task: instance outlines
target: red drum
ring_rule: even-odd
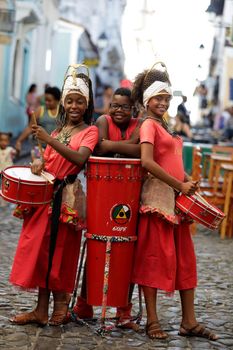
[[[126,306],[128,303],[128,295],[133,258],[134,244],[136,237],[137,216],[138,214],[142,175],[141,163],[139,159],[111,158],[90,157],[87,166],[87,241],[87,298],[88,304],[95,305],[103,305],[103,294],[107,291],[105,306]]]
[[[3,198],[7,201],[19,204],[36,205],[50,203],[53,195],[53,184],[46,180],[44,177],[32,174],[30,167],[24,166],[13,166],[5,169],[2,173],[2,189],[1,194]],[[44,171],[45,176],[51,181],[55,179],[53,175]]]
[[[225,214],[218,208],[214,206],[209,204],[205,199],[198,195],[187,196],[181,193],[176,199],[176,207],[180,209],[184,213],[189,216],[194,220],[207,227],[211,229],[217,229],[221,223],[225,216]]]

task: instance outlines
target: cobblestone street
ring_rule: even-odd
[[[233,260],[233,240],[220,240],[217,232],[212,232],[200,226],[194,238],[197,256],[199,285],[196,291],[195,304],[198,320],[205,324],[220,336],[220,340],[213,342],[199,338],[185,338],[177,335],[180,321],[180,305],[178,292],[173,298],[160,294],[158,302],[159,307],[158,311],[162,326],[169,333],[169,339],[162,341],[157,340],[153,341],[147,338],[144,331],[145,321],[145,306],[140,332],[136,333],[131,330],[114,329],[111,333],[103,337],[97,335],[95,331],[98,327],[97,323],[83,326],[73,323],[58,327],[47,326],[41,329],[35,325],[17,326],[9,324],[8,318],[16,313],[27,311],[33,307],[36,299],[36,294],[32,292],[25,292],[19,291],[9,284],[8,279],[15,250],[19,236],[22,222],[11,215],[14,205],[7,204],[5,208],[0,208],[0,237],[1,241],[0,250],[0,349],[5,350],[53,350],[116,349],[123,350],[140,348],[141,350],[164,349],[174,350],[183,349],[233,349],[233,319],[232,315],[233,303],[233,276],[232,272]],[[133,298],[134,314],[138,312],[138,291],[136,287]],[[95,308],[95,316],[100,317],[101,308]],[[115,312],[114,308],[108,310],[108,315],[113,317]]]

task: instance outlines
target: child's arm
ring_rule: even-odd
[[[17,152],[20,153],[22,147],[22,143],[26,140],[31,133],[32,131],[33,118],[31,118],[30,121],[29,125],[25,128],[17,139],[16,142],[15,147]],[[36,120],[37,119],[38,119],[40,114],[41,108],[40,106],[35,113]]]
[[[106,119],[103,115],[97,119],[96,126],[98,127],[99,131],[99,139],[98,146],[95,152],[99,155],[104,155],[110,153],[116,153],[128,156],[139,158],[140,156],[140,145],[135,142],[136,138],[132,138],[128,140],[117,141],[113,141],[109,140],[108,129],[108,124]]]
[[[169,185],[170,186],[179,191],[185,194],[190,195],[194,193],[195,193],[196,189],[197,189],[196,182],[192,181],[184,182],[178,180],[172,176],[167,173],[160,165],[155,162],[153,158],[154,150],[154,146],[147,142],[145,142],[141,144],[141,158],[142,166],[153,175]]]
[[[66,159],[72,163],[78,166],[83,166],[83,165],[87,160],[90,155],[91,155],[92,151],[88,146],[81,146],[78,150],[74,150],[68,147],[60,142],[56,139],[51,136],[41,127],[37,125],[33,124],[32,127],[32,131],[36,138],[41,141],[44,142],[49,145],[54,149]],[[96,144],[98,135],[97,134],[97,130],[93,130],[95,131],[90,132],[88,136],[86,136],[86,140],[88,138],[90,144]]]

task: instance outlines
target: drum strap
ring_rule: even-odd
[[[48,268],[46,278],[46,288],[49,289],[49,281],[50,273],[52,268],[52,264],[57,238],[59,224],[59,220],[61,208],[62,198],[62,192],[64,187],[68,184],[70,184],[74,182],[77,176],[77,174],[72,174],[74,175],[69,175],[63,179],[62,180],[58,179],[56,179],[54,184],[55,190],[55,194],[53,200],[53,205],[52,210],[51,221],[50,240],[49,249]]]

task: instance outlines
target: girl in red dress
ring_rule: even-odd
[[[44,326],[48,321],[48,313],[50,294],[52,292],[54,303],[53,312],[48,324],[56,326],[61,324],[65,321],[69,301],[67,297],[73,292],[79,254],[82,228],[76,224],[78,217],[74,217],[73,225],[66,220],[71,208],[63,208],[62,202],[62,192],[66,185],[73,182],[91,154],[98,140],[98,130],[96,126],[89,126],[92,117],[93,105],[93,98],[91,81],[86,74],[78,73],[71,65],[72,73],[67,75],[64,83],[61,102],[60,127],[50,135],[41,127],[37,125],[32,125],[33,134],[39,140],[47,144],[44,156],[44,161],[37,159],[31,165],[32,174],[40,174],[43,169],[53,174],[56,178],[53,205],[47,204],[33,208],[25,217],[10,276],[11,283],[27,290],[38,289],[38,300],[35,309],[31,312],[17,315],[11,319],[12,323],[20,325],[30,323],[36,323]]]
[[[175,204],[174,190],[190,195],[196,191],[198,184],[188,178],[184,171],[182,156],[182,139],[171,134],[163,118],[164,113],[168,110],[172,93],[168,74],[164,65],[162,63],[162,70],[156,69],[145,71],[136,77],[132,93],[133,100],[144,105],[147,111],[147,116],[140,129],[141,157],[142,166],[148,171],[148,176],[143,185],[138,234],[132,281],[142,286],[146,303],[147,317],[146,333],[152,339],[165,339],[168,335],[160,328],[156,307],[157,288],[172,294],[176,289],[180,292],[182,311],[182,319],[179,334],[183,336],[198,336],[216,340],[217,336],[198,323],[195,316],[194,305],[194,289],[197,283],[196,270],[196,260],[188,222],[178,222],[174,212]]]
[[[95,150],[96,154],[101,156],[118,157],[123,157],[140,158],[139,129],[142,120],[132,118],[132,113],[133,105],[131,97],[131,91],[126,88],[118,88],[113,95],[109,110],[109,115],[103,115],[98,118],[96,124],[99,130],[99,141],[98,146]],[[80,318],[88,319],[93,317],[93,307],[87,304],[86,297],[86,276],[84,272],[82,285],[81,296],[78,297],[76,305],[73,311]],[[116,317],[118,320],[116,325],[126,328],[131,328],[138,331],[138,325],[131,321],[131,312],[132,306],[131,299],[133,291],[133,285],[131,285],[129,295],[129,303],[127,307],[118,307]]]

